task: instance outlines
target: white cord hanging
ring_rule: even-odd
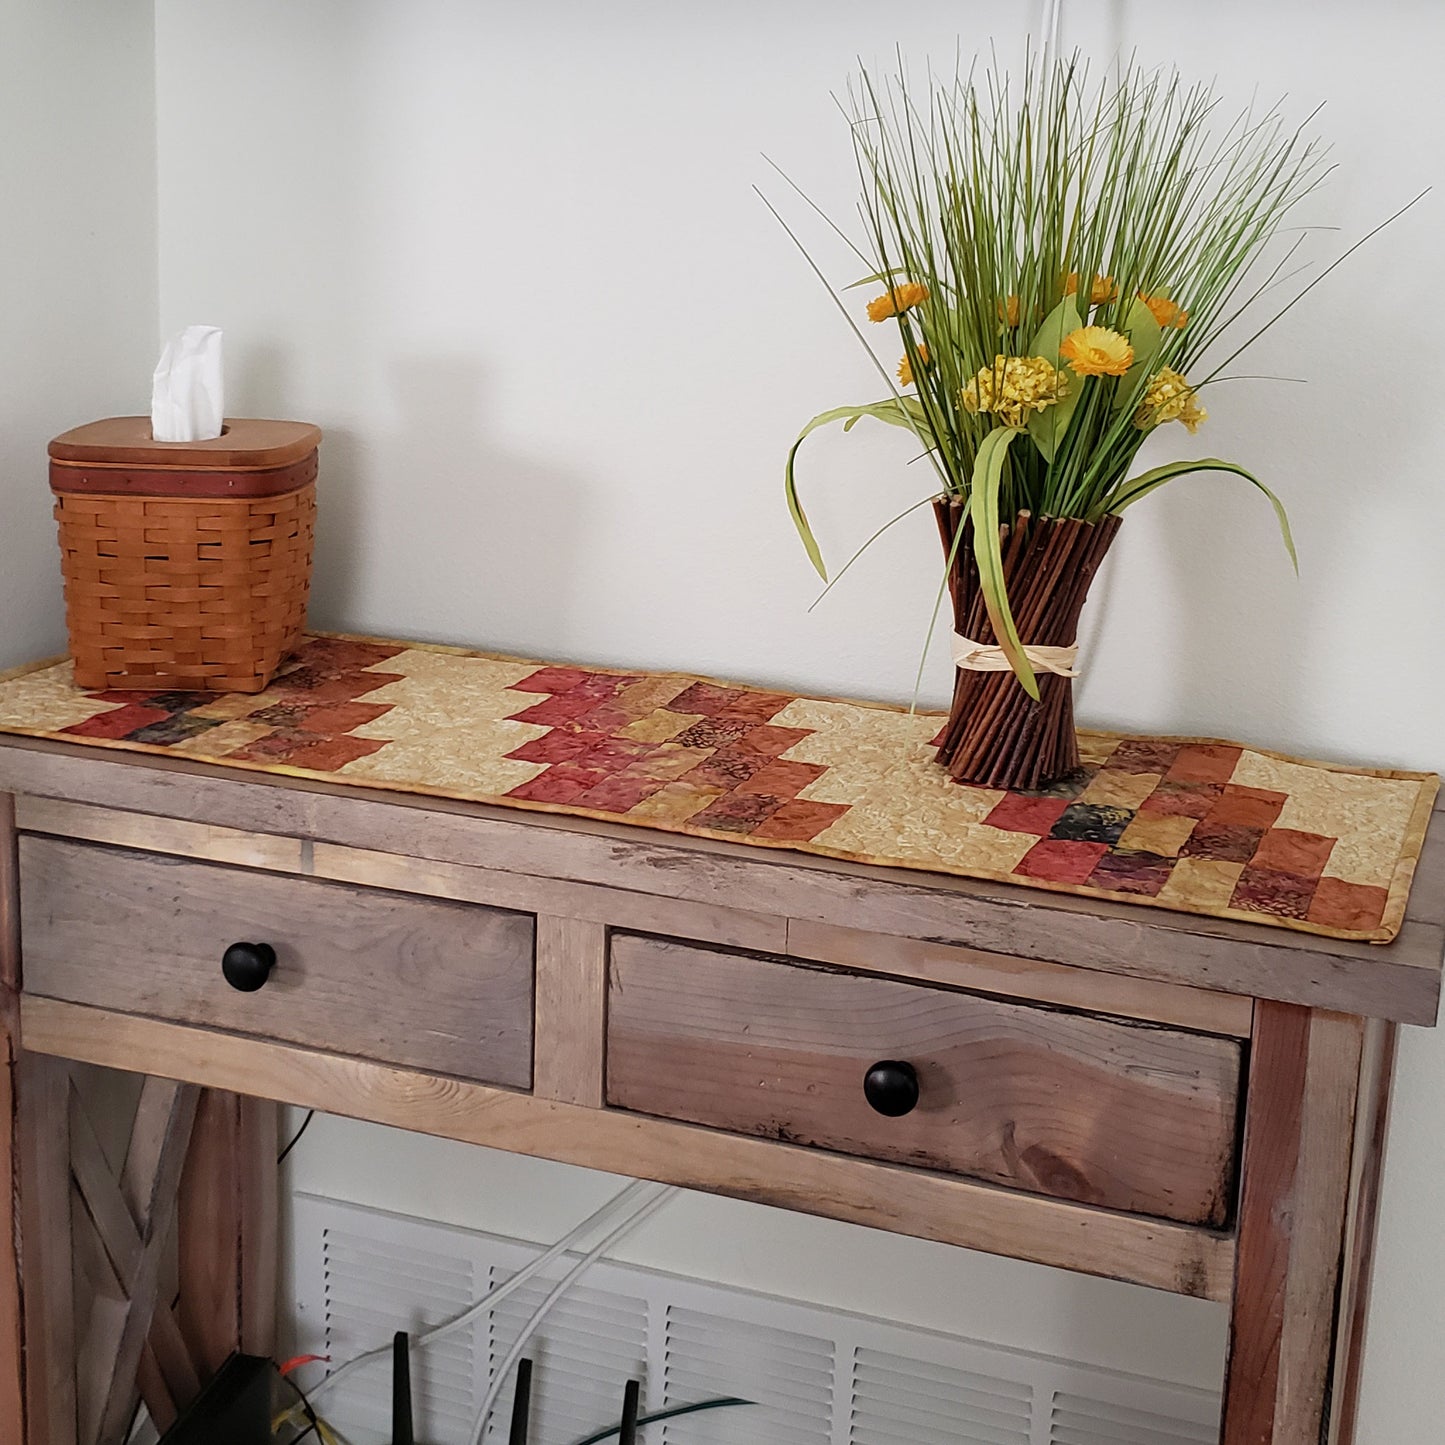
[[[479,1411],[469,1437],[470,1445],[481,1445],[489,1419],[513,1366],[520,1357],[529,1340],[546,1316],[582,1273],[616,1243],[632,1232],[661,1207],[682,1191],[676,1185],[662,1188],[638,1209],[631,1213],[607,1236],[598,1243],[557,1282],[523,1326],[512,1346],[495,1370],[491,1385]]]
[[[663,1201],[653,1193],[656,1187],[647,1181],[634,1181],[566,1234],[545,1252],[527,1263],[508,1280],[452,1318],[427,1329],[413,1341],[413,1348],[421,1348],[436,1342],[465,1327],[481,1313],[493,1309],[511,1294],[625,1206],[632,1206],[618,1228],[625,1232],[652,1212]],[[307,1393],[312,1402],[332,1390],[358,1369],[379,1359],[392,1357],[392,1344],[388,1343],[348,1360]],[[604,1247],[619,1235],[615,1231],[602,1242]]]

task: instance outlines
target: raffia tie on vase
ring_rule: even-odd
[[[1002,647],[976,642],[956,632],[952,635],[952,658],[956,667],[970,671],[987,672],[1011,671],[1011,665]],[[1036,672],[1048,673],[1073,679],[1079,675],[1075,665],[1079,649],[1077,644],[1067,646],[1024,645],[1021,650]]]

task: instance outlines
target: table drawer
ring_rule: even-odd
[[[534,922],[530,914],[27,835],[20,843],[22,952],[25,990],[32,994],[254,1035],[520,1088],[531,1087]],[[225,982],[220,961],[229,944],[240,941],[269,944],[276,952],[276,966],[258,991],[242,993]]]
[[[1235,1040],[1009,1002],[946,990],[621,934],[613,939],[610,962],[606,1099],[613,1107],[986,1180],[1021,1190],[1179,1221],[1222,1226],[1231,1215],[1242,1051]],[[918,1103],[901,1117],[884,1117],[865,1098],[864,1075],[882,1060],[906,1064],[918,1081]],[[877,1080],[894,1086],[908,1103],[908,1069]]]

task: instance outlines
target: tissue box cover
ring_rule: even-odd
[[[301,637],[305,622],[312,558],[319,429],[303,422],[231,419],[218,439],[180,443],[154,442],[146,416],[100,420],[64,433],[50,444],[50,483],[55,494],[70,639],[77,686],[91,690],[174,689],[253,693],[264,689]]]

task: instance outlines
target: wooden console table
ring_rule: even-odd
[[[34,1445],[114,1445],[141,1393],[162,1423],[234,1346],[268,1352],[275,1299],[275,1118],[272,1100],[726,1194],[1219,1301],[1232,1306],[1224,1445],[1340,1445],[1351,1440],[1396,1025],[1434,1024],[1445,941],[1445,827],[1431,830],[1403,933],[1388,947],[494,808],[413,798],[57,743],[0,740],[0,1106],[0,1175],[11,1177],[17,1228],[0,1232],[0,1439]],[[146,1075],[125,1157],[108,1156],[70,1077],[77,1062]]]

